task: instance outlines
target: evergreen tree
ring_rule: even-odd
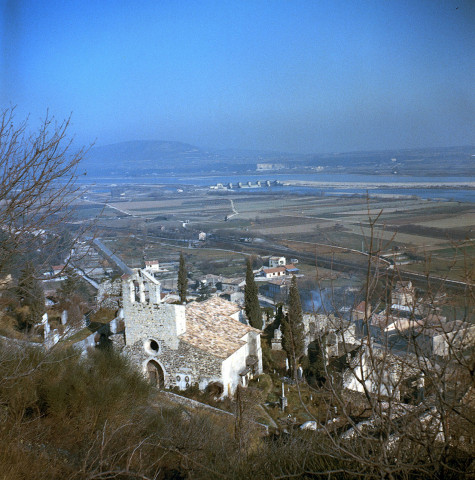
[[[186,303],[186,299],[188,284],[187,270],[183,253],[181,251],[179,262],[178,280],[177,284],[181,304]]]
[[[208,284],[207,283],[199,282],[200,284],[198,291],[199,297],[198,295],[197,301],[201,302],[206,300],[210,298],[211,296],[211,290]]]
[[[299,361],[303,355],[305,346],[304,339],[303,312],[302,311],[300,298],[295,275],[292,278],[289,294],[289,303],[288,312],[282,320],[282,345],[287,354],[289,361],[293,378],[297,380],[297,369]]]
[[[315,341],[310,344],[308,350],[308,355],[306,365],[304,370],[309,384],[317,383],[320,387],[326,380],[326,356],[325,352],[326,346],[326,335],[322,335]]]
[[[61,286],[58,293],[62,302],[68,301],[70,297],[78,292],[79,288],[80,280],[80,276],[71,268],[66,268],[63,274],[67,277],[62,281]]]
[[[16,293],[20,306],[23,310],[21,317],[23,325],[26,329],[39,322],[45,310],[45,298],[42,286],[41,284],[35,275],[36,271],[32,263],[27,262],[21,272],[16,289]]]
[[[267,334],[272,335],[270,336],[274,335],[274,331],[280,327],[283,319],[284,317],[283,308],[283,304],[277,304],[276,309],[273,321],[271,322],[267,318],[266,326],[265,330]]]
[[[273,327],[275,328],[273,329],[278,329],[281,325],[284,318],[283,307],[283,305],[282,304],[278,304],[276,312]]]
[[[262,312],[259,304],[258,295],[258,289],[254,277],[251,260],[248,257],[246,272],[246,282],[244,296],[245,313],[251,326],[258,329],[262,329]]]

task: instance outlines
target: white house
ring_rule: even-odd
[[[269,267],[272,268],[283,266],[285,266],[287,262],[286,261],[286,257],[272,256],[269,259]]]
[[[268,268],[262,267],[257,273],[257,277],[263,277],[267,279],[281,277],[283,277],[287,275],[291,275],[298,274],[299,269],[292,264],[286,264],[272,268]]]
[[[157,260],[146,260],[145,263],[145,269],[151,272],[156,272],[160,271],[159,265],[159,261]]]
[[[269,268],[263,268],[262,270],[262,274],[263,274],[265,278],[274,278],[282,276],[285,276],[287,272],[285,266],[279,266],[281,267]]]
[[[371,347],[367,345],[362,345],[358,348],[347,354],[349,367],[344,374],[343,379],[343,387],[351,390],[389,397],[399,399],[401,386],[405,379],[418,375],[420,371],[417,367],[417,360],[412,356],[406,355],[400,356],[390,353],[383,347],[379,347],[372,343]]]

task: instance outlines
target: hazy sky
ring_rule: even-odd
[[[299,152],[320,152],[475,144],[475,0],[400,0],[350,1],[288,0],[183,1],[0,0],[0,49],[1,61],[0,106],[16,105],[19,118],[29,113],[34,123],[48,110],[60,119],[73,113],[72,131],[82,144],[96,140],[97,145],[137,139],[177,140],[205,147],[260,149]]]

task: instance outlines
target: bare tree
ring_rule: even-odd
[[[363,334],[359,337],[347,334],[348,321],[341,316],[327,321],[321,333],[321,339],[331,331],[335,341],[328,345],[324,372],[326,379],[323,389],[328,413],[326,420],[316,419],[316,436],[320,438],[321,455],[330,459],[338,459],[341,473],[354,477],[395,479],[422,478],[475,478],[475,472],[475,376],[475,332],[473,313],[473,285],[467,280],[464,295],[472,316],[466,314],[463,321],[446,319],[440,312],[439,299],[444,298],[445,280],[439,280],[436,285],[428,272],[425,279],[426,289],[419,295],[395,265],[388,269],[381,264],[380,255],[387,245],[375,235],[375,225],[381,216],[381,212],[373,218],[368,214],[371,235],[367,242],[368,264],[360,305],[354,309]]]
[[[37,131],[31,134],[28,129],[28,119],[16,123],[14,108],[7,108],[0,113],[0,223],[1,227],[0,260],[0,272],[4,271],[12,255],[24,253],[31,249],[35,241],[41,239],[41,249],[51,252],[51,243],[58,241],[57,231],[71,215],[74,202],[77,198],[79,191],[76,181],[78,164],[84,155],[85,149],[74,150],[72,140],[68,138],[69,118],[58,124],[48,113]]]

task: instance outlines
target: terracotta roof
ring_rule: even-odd
[[[190,344],[217,357],[225,359],[241,347],[246,343],[242,338],[249,332],[253,332],[260,333],[260,331],[248,326],[230,316],[240,311],[240,307],[233,303],[218,297],[214,297],[202,302],[195,302],[191,303],[186,306],[186,332],[180,336],[180,340]]]
[[[279,272],[283,272],[287,269],[286,268],[282,266],[280,267],[270,268],[266,269],[266,268],[263,269],[264,273],[268,274],[273,273]]]
[[[366,308],[366,303],[365,301],[361,301],[354,309],[355,311],[362,312],[364,313]]]

